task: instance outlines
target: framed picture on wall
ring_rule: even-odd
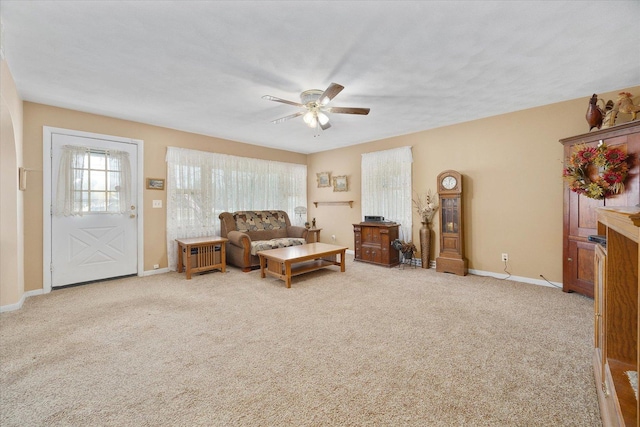
[[[160,190],[164,190],[165,179],[151,178],[147,178],[147,183],[146,187],[147,189]]]
[[[317,186],[318,188],[325,187],[331,187],[331,173],[329,172],[321,172],[316,174],[317,176],[317,181],[318,185]]]
[[[348,187],[347,176],[337,176],[333,177],[333,191],[335,192],[339,192],[348,191]]]

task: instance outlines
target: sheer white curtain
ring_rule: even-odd
[[[116,150],[98,150],[77,146],[66,145],[61,148],[60,165],[56,186],[56,196],[53,202],[55,215],[61,216],[80,215],[89,212],[120,214],[129,212],[132,203],[131,196],[131,170],[129,156],[127,152]]]
[[[169,268],[175,270],[177,259],[175,239],[219,235],[220,227],[218,215],[223,211],[254,210],[283,210],[287,212],[291,221],[295,220],[295,206],[306,206],[307,170],[306,165],[262,160],[173,147],[169,147],[167,153],[167,245]]]
[[[401,147],[399,148],[363,154],[361,167],[362,181],[361,189],[362,215],[384,216],[385,220],[394,221],[400,224],[400,239],[406,241],[412,240],[412,213],[411,190],[412,156],[411,147]]]

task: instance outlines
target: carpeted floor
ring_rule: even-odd
[[[275,278],[260,279],[259,270],[244,274],[237,269],[194,276],[189,282],[178,273],[120,279],[60,290],[28,299],[21,310],[0,314],[0,425],[5,426],[396,426],[600,426],[600,420],[592,369],[593,300],[575,294],[566,294],[557,289],[476,276],[459,277],[419,268],[391,269],[358,263],[349,257],[345,274],[334,267],[294,278],[291,289]]]

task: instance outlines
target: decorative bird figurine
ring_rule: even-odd
[[[618,112],[626,113],[627,114],[631,114],[631,121],[636,120],[637,114],[640,110],[640,106],[633,105],[632,94],[628,92],[620,92],[617,100],[616,105]]]
[[[600,130],[603,120],[604,114],[601,108],[597,105],[598,99],[597,95],[593,94],[589,102],[589,105],[585,116],[588,123],[590,127],[589,131],[596,127]]]
[[[614,103],[611,99],[605,104],[604,117],[600,129],[604,129],[610,127],[614,125],[617,112],[614,109]]]

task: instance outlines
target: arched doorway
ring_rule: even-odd
[[[20,282],[19,265],[19,252],[20,248],[19,241],[20,236],[18,212],[19,212],[18,168],[15,136],[13,124],[7,103],[2,98],[0,106],[0,234],[0,307],[11,307],[19,302],[24,292],[24,284]]]

